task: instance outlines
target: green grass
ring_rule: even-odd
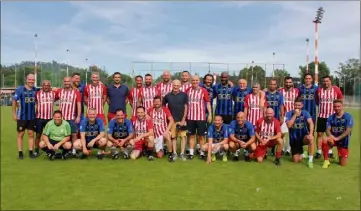
[[[295,164],[290,161],[290,157],[282,157],[282,167],[276,167],[272,162],[272,157],[260,164],[254,162],[246,163],[244,161],[224,163],[220,161],[207,165],[198,159],[191,161],[170,163],[165,159],[149,162],[144,158],[134,161],[116,160],[106,159],[99,161],[93,157],[88,160],[49,161],[43,156],[31,161],[27,156],[24,160],[17,160],[15,123],[11,118],[10,107],[1,107],[1,209],[10,210],[39,210],[98,209],[113,210],[117,209],[150,210],[191,210],[243,210],[247,209],[298,210],[356,210],[360,209],[359,175],[360,157],[360,146],[358,137],[360,137],[360,117],[359,110],[349,110],[356,121],[351,143],[348,167],[341,167],[334,164],[328,169],[321,169],[322,160],[315,160],[315,169],[308,169],[304,164]]]

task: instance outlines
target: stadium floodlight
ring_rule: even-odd
[[[67,60],[66,68],[66,72],[67,78],[69,76],[68,63],[68,59]],[[66,49],[66,50],[67,53],[71,50],[68,49]],[[70,58],[68,56],[67,54],[67,59],[68,58]]]
[[[306,73],[309,73],[309,40],[310,39],[306,38],[306,45],[307,43],[306,50]]]
[[[36,32],[34,35],[34,71],[35,83],[35,87],[37,87],[37,39],[38,35]]]
[[[323,15],[325,11],[323,7],[319,7],[316,13],[316,16],[314,21],[312,22],[315,23],[315,84],[318,85],[318,24],[320,24],[322,20],[323,16]]]

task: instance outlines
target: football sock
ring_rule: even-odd
[[[234,156],[238,157],[238,150],[232,154],[234,154]]]
[[[281,156],[281,152],[276,152],[276,158],[278,158],[278,160]]]
[[[330,148],[328,144],[326,143],[322,143],[322,150],[323,152],[324,160],[328,160],[329,159],[328,154],[328,152]]]
[[[317,154],[322,154],[322,153],[321,149],[318,149],[317,152]]]
[[[101,155],[102,154],[101,150],[98,150],[97,155]]]
[[[309,162],[313,162],[313,156],[309,156]]]
[[[190,153],[190,155],[193,155],[194,151],[194,149],[189,149]]]
[[[328,152],[329,154],[333,154],[333,153],[332,149],[329,149]]]
[[[23,152],[21,151],[18,152],[20,157],[21,156],[23,155]]]
[[[33,150],[29,150],[29,155],[32,155],[33,154]]]
[[[290,145],[288,145],[286,151],[289,152],[291,151],[291,149]]]
[[[244,150],[244,154],[245,156],[249,156],[249,154],[248,150]]]
[[[72,154],[76,154],[76,149],[74,148],[72,148]]]
[[[202,149],[200,152],[201,157],[202,156],[204,156],[204,151]]]
[[[152,156],[153,148],[152,147],[148,147],[147,149],[147,153],[148,157],[151,156]]]

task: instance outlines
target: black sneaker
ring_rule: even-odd
[[[245,161],[247,162],[251,162],[250,157],[251,156],[245,156]]]
[[[204,155],[200,155],[200,160],[205,160],[205,156]]]
[[[190,150],[188,149],[186,149],[185,152],[186,155],[189,155],[190,154]]]
[[[164,145],[163,150],[164,154],[168,154],[167,147],[165,146]]]
[[[290,152],[288,151],[286,151],[285,155],[288,156],[290,156]]]
[[[55,159],[62,159],[63,156],[62,153],[56,153],[55,155]]]
[[[194,158],[194,155],[188,155],[188,159],[191,160],[195,159]]]
[[[200,149],[197,149],[195,150],[197,155],[200,155]]]
[[[142,151],[142,156],[147,156],[147,151],[145,150]]]
[[[334,159],[334,154],[333,153],[329,153],[328,155],[330,159]]]
[[[50,153],[49,155],[48,153],[48,158],[51,162],[52,161],[55,159],[55,154],[54,153]]]
[[[67,160],[69,157],[69,155],[67,154],[63,154],[61,158],[63,160]]]
[[[239,156],[233,156],[233,161],[239,161]]]
[[[284,150],[282,150],[281,153],[282,157],[285,153]]]
[[[32,159],[33,159],[37,158],[36,154],[32,153],[28,155],[30,156],[29,157]]]
[[[278,166],[281,165],[280,160],[279,158],[276,158],[274,162],[274,164]]]
[[[154,157],[151,155],[149,156],[148,157],[148,161],[154,161]]]
[[[321,158],[321,154],[317,152],[315,156],[316,160],[317,159]]]
[[[129,154],[123,154],[123,159],[127,160],[131,158],[130,157]]]
[[[168,161],[170,162],[174,162],[172,154],[169,154],[168,157]]]
[[[24,157],[23,153],[22,153],[18,155],[18,159],[19,159],[23,160],[24,158]]]
[[[81,152],[80,159],[86,159],[88,156],[86,154],[82,153]]]
[[[98,154],[97,157],[98,160],[102,160],[103,158],[103,154]]]
[[[112,154],[112,159],[115,160],[119,159],[119,154],[118,153],[113,155]]]

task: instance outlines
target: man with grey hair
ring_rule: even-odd
[[[252,86],[252,93],[248,94],[245,99],[244,101],[244,105],[245,109],[244,108],[245,117],[246,115],[248,121],[252,123],[253,126],[255,126],[258,120],[263,117],[266,111],[267,106],[267,102],[265,97],[264,95],[260,96],[260,84],[255,82]]]

